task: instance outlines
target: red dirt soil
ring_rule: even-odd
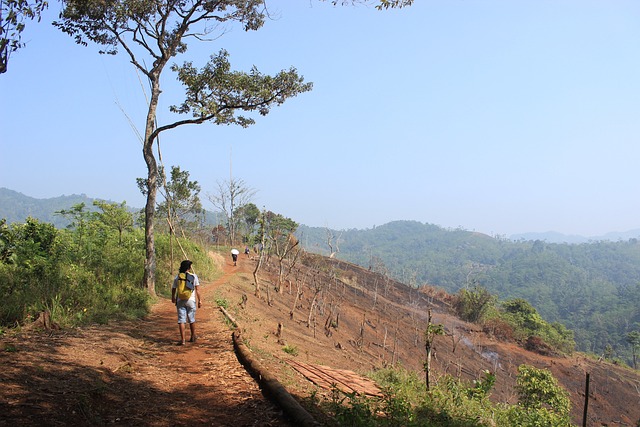
[[[45,333],[25,330],[10,336],[3,336],[0,342],[0,396],[0,426],[33,425],[131,425],[158,426],[197,425],[230,426],[288,426],[280,410],[265,398],[253,379],[239,363],[233,350],[230,330],[212,299],[215,289],[235,272],[226,268],[223,276],[212,283],[203,283],[203,307],[197,311],[198,341],[184,346],[175,346],[179,339],[175,308],[170,300],[162,299],[153,307],[152,314],[144,320]]]

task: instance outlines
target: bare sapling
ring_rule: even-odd
[[[278,344],[282,345],[286,345],[286,344],[283,338],[283,331],[284,327],[282,323],[280,322],[279,321],[277,328],[276,335]]]
[[[374,288],[373,303],[373,307],[371,307],[375,310],[377,302],[378,292],[378,278],[376,275],[374,282]]]
[[[291,271],[300,253],[300,248],[296,249],[299,245],[299,241],[292,233],[285,239],[274,238],[273,241],[274,250],[278,263],[278,275],[277,292],[282,293],[283,284],[286,277]],[[289,259],[291,256],[292,258],[288,264],[284,261]],[[285,275],[285,269],[287,269],[287,275]]]
[[[303,275],[303,280],[302,282],[298,281],[296,281],[296,293],[293,304],[290,311],[289,316],[290,314],[290,318],[292,321],[294,317],[294,313],[297,306],[299,300],[302,295],[302,286],[304,283],[304,279],[307,275]]]
[[[424,364],[425,376],[426,390],[429,391],[430,389],[430,380],[431,364],[432,354],[434,349],[433,344],[436,335],[444,335],[444,328],[442,324],[432,324],[432,318],[431,309],[428,309],[427,327],[425,331],[425,340],[426,358]]]
[[[333,259],[338,252],[339,254],[339,241],[342,235],[342,231],[339,236],[336,237],[332,230],[328,229],[330,228],[325,228],[326,235],[327,239],[327,243],[329,247],[329,259]],[[334,248],[334,242],[335,244],[335,251]]]
[[[308,317],[307,325],[308,329],[311,325],[312,317],[314,317],[313,314],[317,304],[318,295],[320,294],[322,288],[321,287],[318,282],[319,282],[317,276],[313,276],[314,289],[314,293],[311,304]]]
[[[253,275],[255,287],[255,294],[256,298],[261,298],[260,285],[259,280],[258,273],[262,265],[263,259],[263,255],[264,251],[260,250],[259,254],[258,261],[255,268],[253,272]]]

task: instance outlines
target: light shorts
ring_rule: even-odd
[[[188,300],[178,300],[177,304],[178,324],[190,323],[188,324],[195,323],[196,305],[195,299],[190,299]]]

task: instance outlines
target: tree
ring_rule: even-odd
[[[21,41],[21,34],[25,27],[25,19],[36,19],[40,21],[42,11],[48,7],[48,0],[35,0],[31,3],[27,0],[0,0],[0,74],[7,72],[9,56],[13,52],[25,46]],[[375,7],[379,10],[394,8],[401,8],[412,4],[414,0],[381,0]],[[332,4],[340,3],[336,0]],[[343,4],[349,3],[342,0]]]
[[[285,260],[290,257],[290,271],[298,257],[300,251],[294,251],[299,244],[299,240],[294,235],[298,225],[295,221],[280,214],[276,214],[270,211],[265,213],[265,229],[268,239],[267,249],[275,254],[278,260],[278,284],[277,289],[280,294],[282,291],[282,285],[284,280]]]
[[[430,389],[430,380],[431,362],[433,347],[433,343],[436,335],[445,335],[444,326],[441,324],[432,324],[432,318],[431,309],[428,309],[427,327],[424,334],[425,336],[425,340],[426,358],[424,364],[425,376],[426,390],[429,391]]]
[[[189,181],[190,172],[181,170],[179,166],[172,166],[170,179],[165,182],[164,186],[159,188],[165,199],[164,201],[158,204],[157,213],[167,217],[170,227],[171,234],[175,234],[176,226],[182,230],[196,228],[203,220],[204,211],[199,196],[201,188],[197,181]],[[164,177],[164,172],[161,168],[161,176]]]
[[[265,250],[264,251],[266,237],[265,228],[265,217],[264,212],[262,212],[258,220],[259,228],[258,237],[260,241],[258,248],[258,260],[255,268],[253,272],[253,275],[255,287],[255,291],[254,295],[258,298],[262,297],[261,296],[260,289],[260,280],[258,274],[263,262],[264,258]]]
[[[244,242],[248,243],[257,243],[252,240],[255,235],[257,226],[261,213],[258,207],[253,203],[248,203],[237,208],[234,217],[237,222],[236,232],[240,234]]]
[[[167,181],[165,172],[163,167],[159,167],[159,174],[161,179],[158,183],[158,189],[164,197],[164,201],[158,204],[157,213],[166,217],[167,223],[167,228],[171,237],[170,242],[170,263],[173,269],[174,255],[174,237],[177,229],[183,232],[187,229],[195,229],[203,222],[204,216],[204,212],[199,197],[200,187],[197,181],[189,181],[189,171],[181,171],[179,166],[172,166],[171,173],[171,178]],[[147,192],[146,179],[137,178],[138,185],[144,196]]]
[[[463,320],[475,323],[482,319],[488,310],[493,307],[497,298],[489,293],[489,291],[480,286],[477,285],[471,290],[463,288],[459,290],[455,304],[456,311]]]
[[[127,210],[125,201],[119,204],[96,200],[92,204],[99,208],[102,212],[96,212],[95,217],[107,227],[115,229],[118,233],[118,242],[121,246],[124,231],[131,230],[133,229],[133,214]]]
[[[626,341],[630,344],[632,348],[632,353],[634,370],[638,368],[637,362],[638,356],[639,351],[640,353],[640,331],[634,331],[626,334]]]
[[[413,0],[380,0],[380,3],[375,7],[379,10],[393,8],[401,8],[413,4]]]
[[[325,231],[326,238],[329,249],[329,258],[334,258],[339,251],[339,246],[340,240],[342,236],[342,231],[339,236],[335,236],[333,231],[326,226]],[[335,251],[334,248],[334,243],[335,245]]]
[[[568,394],[558,383],[555,377],[547,369],[540,369],[527,365],[522,365],[518,367],[518,375],[516,381],[516,387],[518,394],[518,403],[525,408],[536,410],[544,407],[549,409],[563,417],[568,417],[570,413],[571,405]]]
[[[0,0],[0,75],[7,71],[10,54],[25,46],[21,41],[21,35],[26,26],[25,22],[27,19],[40,21],[41,13],[48,5],[47,0],[35,0],[31,2],[27,0]]]
[[[237,238],[236,233],[237,231],[238,213],[242,213],[245,206],[248,205],[256,191],[251,188],[241,179],[232,178],[227,181],[218,181],[218,189],[217,193],[211,193],[207,195],[208,200],[218,209],[223,213],[227,221],[227,226],[230,240],[229,244],[233,245]],[[256,222],[259,215],[259,210],[255,218]],[[252,209],[251,214],[256,214]]]
[[[312,84],[306,83],[293,67],[272,76],[262,74],[254,67],[248,72],[232,71],[228,53],[223,49],[213,56],[201,70],[189,62],[169,66],[185,88],[186,94],[182,104],[171,106],[170,111],[179,114],[190,114],[192,117],[159,125],[157,121],[157,111],[161,93],[161,82],[170,60],[187,51],[187,41],[211,38],[214,31],[220,31],[224,24],[241,24],[246,31],[261,29],[268,12],[262,0],[65,0],[59,20],[53,24],[83,45],[93,42],[101,46],[100,53],[116,54],[121,47],[134,66],[148,81],[150,90],[148,101],[142,152],[147,168],[147,195],[145,209],[145,261],[143,282],[150,294],[155,295],[155,275],[156,263],[154,233],[154,225],[159,169],[154,147],[162,133],[180,126],[210,122],[220,125],[234,124],[246,127],[254,123],[254,119],[241,113],[246,112],[257,112],[262,115],[268,114],[272,108],[301,93],[311,90]]]

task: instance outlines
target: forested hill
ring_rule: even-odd
[[[64,228],[69,224],[69,220],[63,216],[55,214],[55,212],[69,209],[73,206],[83,202],[88,209],[92,209],[93,199],[83,194],[79,195],[61,196],[53,198],[43,199],[37,199],[6,188],[0,188],[0,218],[6,219],[8,223],[19,222],[24,222],[27,217],[32,217],[44,222],[50,223],[59,228]]]
[[[69,210],[74,206],[84,203],[86,211],[96,211],[99,209],[93,206],[94,201],[104,199],[97,199],[91,198],[84,194],[76,195],[64,195],[52,198],[41,199],[37,199],[9,189],[0,187],[0,219],[6,219],[7,223],[24,222],[28,216],[38,219],[39,221],[53,224],[56,228],[64,228],[70,223],[70,219],[55,213],[64,210]],[[205,225],[210,225],[219,224],[221,220],[216,214],[205,210]],[[130,212],[140,212],[142,208],[127,206]],[[121,204],[122,201],[115,202],[111,201],[105,202]]]
[[[574,331],[579,350],[602,354],[609,344],[615,353],[626,360],[631,360],[631,348],[625,338],[627,333],[640,330],[640,241],[636,239],[615,242],[601,241],[579,244],[559,244],[540,241],[510,241],[459,229],[449,230],[433,225],[412,221],[396,221],[372,229],[339,231],[301,226],[298,231],[303,245],[309,251],[328,254],[330,241],[338,258],[372,269],[388,271],[391,276],[408,284],[418,286],[429,285],[443,288],[451,294],[466,286],[480,285],[503,300],[517,297],[527,299],[547,321],[559,321]]]

